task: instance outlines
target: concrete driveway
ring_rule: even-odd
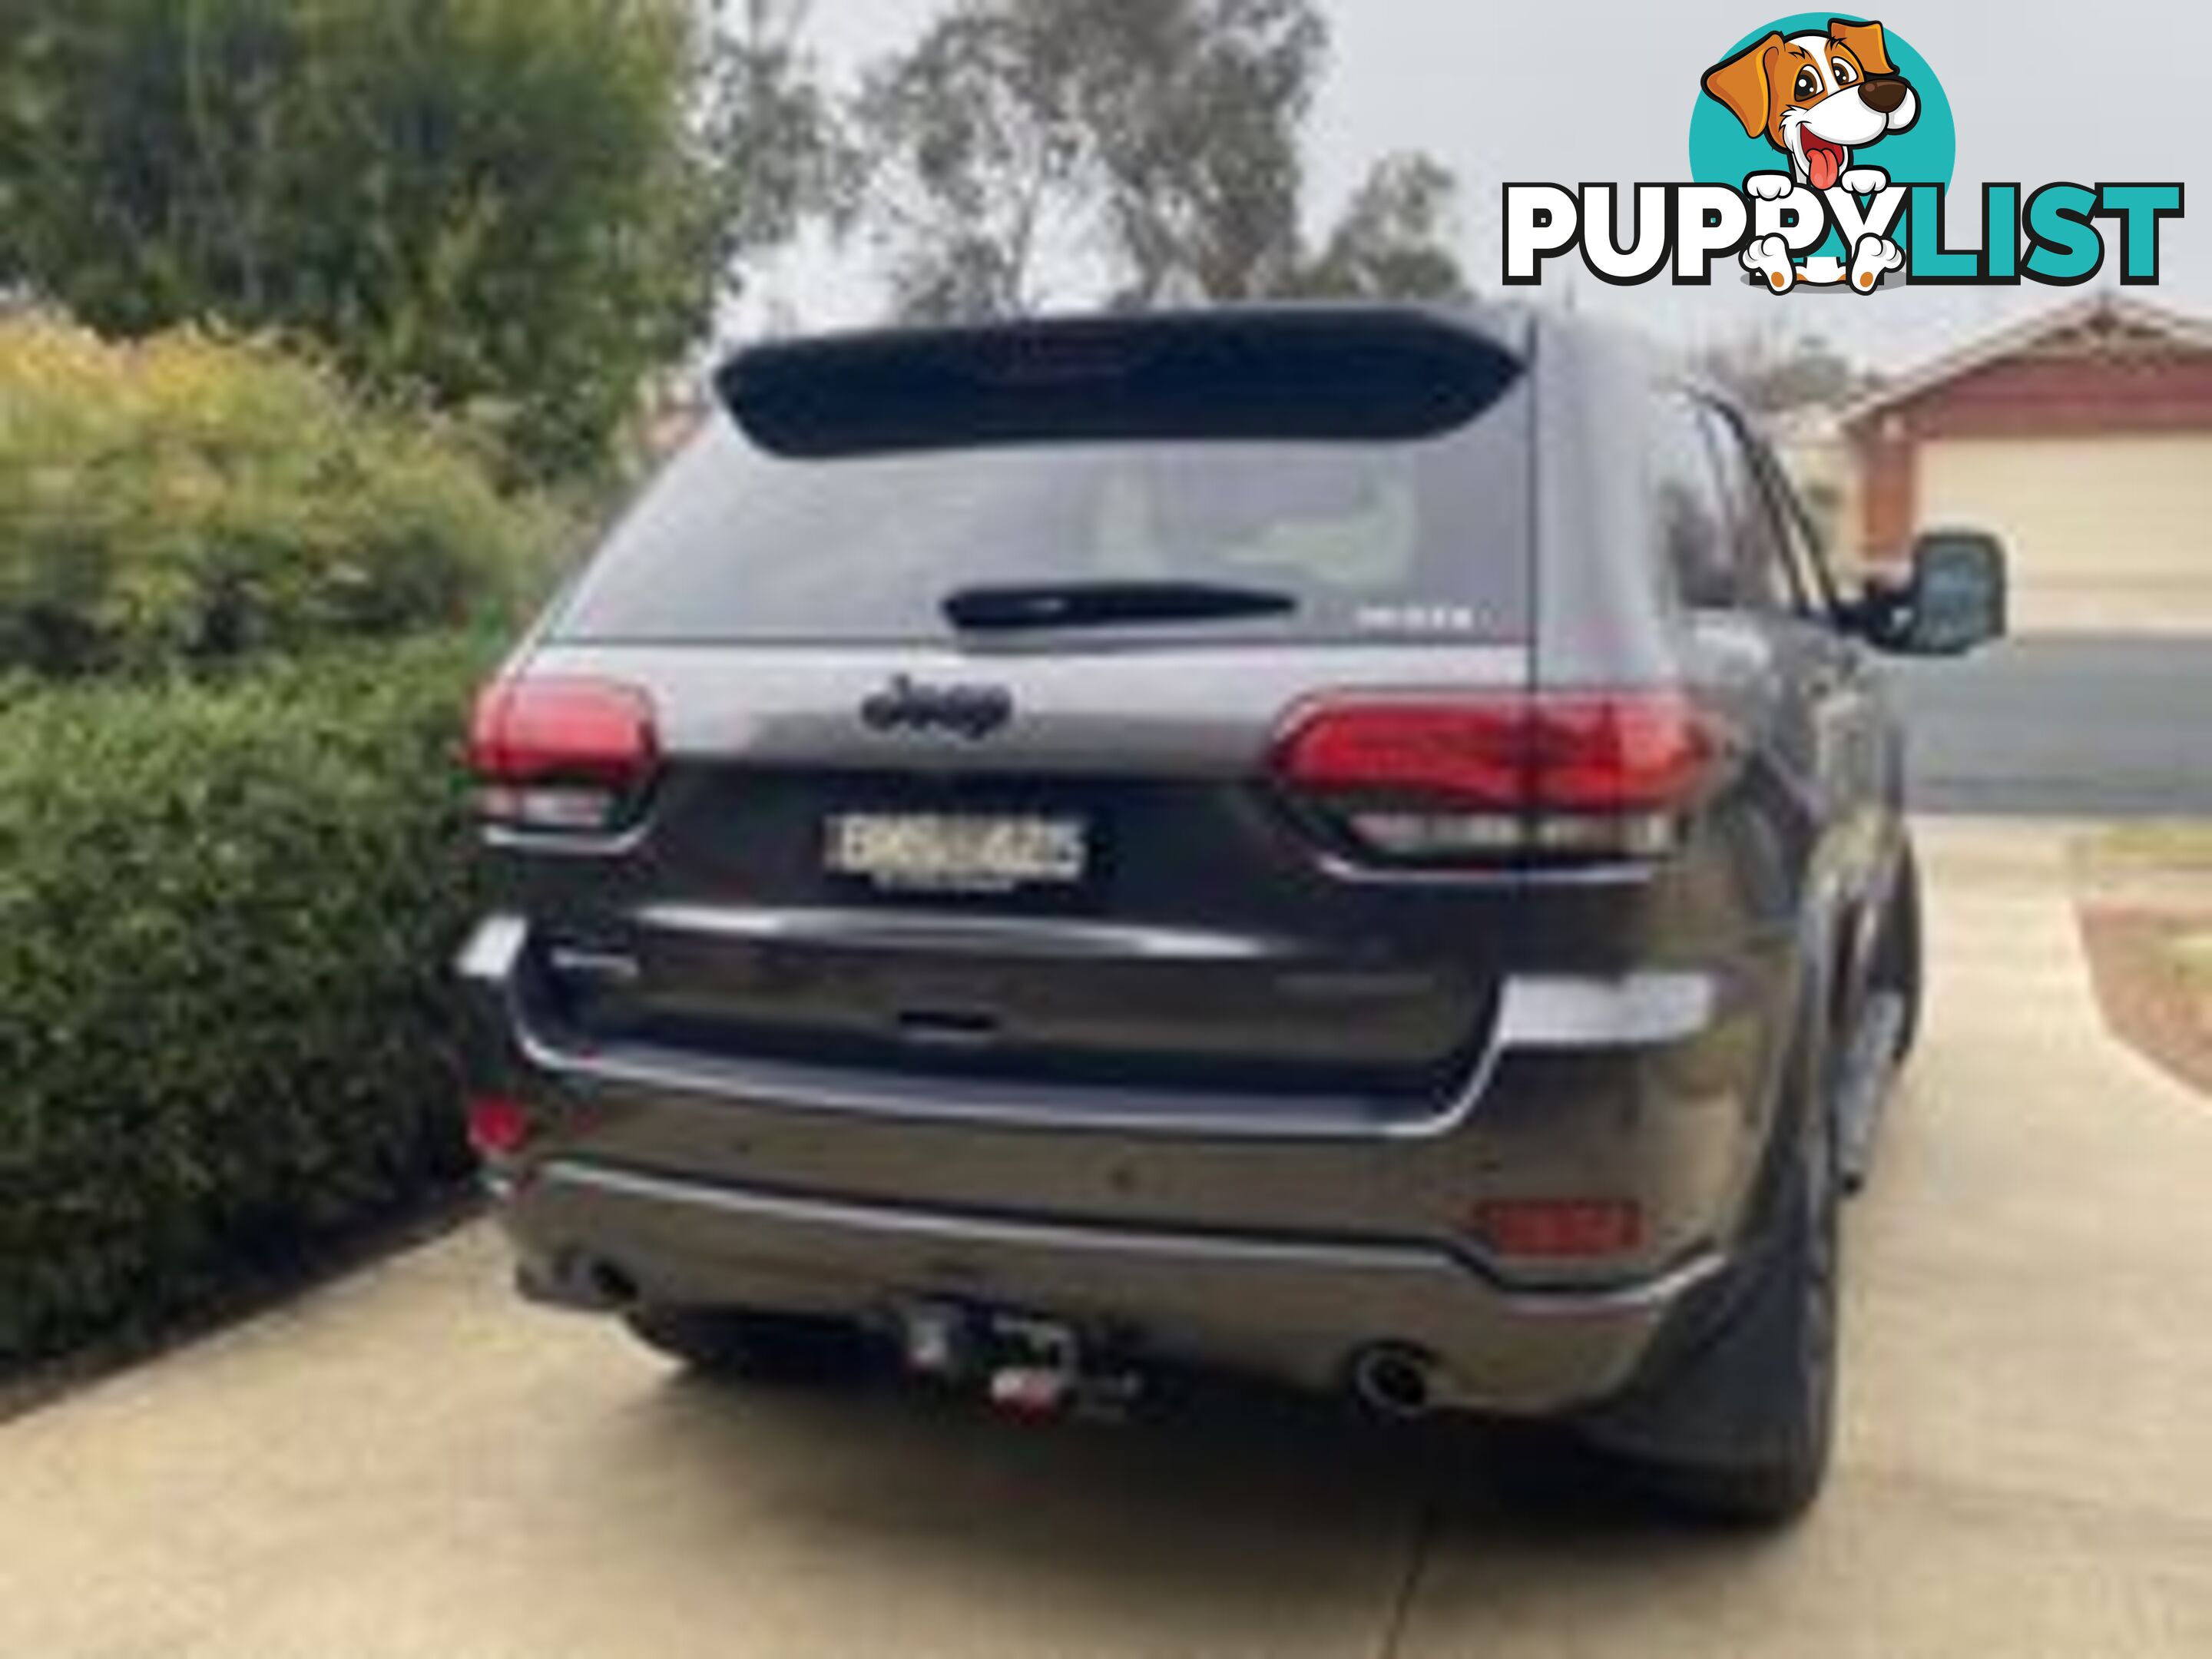
[[[1739,1537],[1669,1528],[1507,1437],[1369,1433],[1292,1401],[1225,1397],[1140,1430],[1023,1430],[902,1392],[811,1397],[723,1392],[679,1382],[607,1331],[512,1304],[486,1237],[467,1235],[0,1430],[0,1655],[64,1656],[1857,1656],[1880,1659],[2212,1655],[2212,1107],[2102,1036],[2062,889],[2055,831],[1951,821],[1928,827],[1937,990],[1927,1042],[1897,1108],[1875,1189],[1854,1213],[1845,1431],[1838,1476],[1818,1514],[1786,1537]]]

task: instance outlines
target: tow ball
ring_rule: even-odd
[[[909,1371],[955,1387],[977,1387],[992,1406],[1016,1417],[1043,1419],[1068,1415],[1112,1420],[1125,1416],[1142,1392],[1142,1379],[1133,1369],[1101,1364],[1075,1327],[1056,1320],[951,1304],[931,1303],[906,1305],[898,1314],[903,1354]]]

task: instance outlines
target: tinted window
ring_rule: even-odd
[[[1528,392],[1516,382],[1468,424],[1442,435],[1395,441],[1052,442],[826,459],[775,457],[750,444],[726,418],[712,421],[610,536],[556,628],[562,637],[606,642],[883,641],[944,637],[943,600],[970,586],[1080,580],[1192,580],[1266,588],[1297,600],[1290,615],[1144,627],[1144,638],[1525,637],[1529,607]]]
[[[1657,553],[1685,604],[1699,608],[1726,608],[1738,602],[1734,544],[1729,524],[1729,511],[1710,447],[1692,405],[1668,397],[1653,404],[1652,483],[1656,493],[1656,520],[1661,538]]]

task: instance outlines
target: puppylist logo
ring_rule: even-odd
[[[1636,185],[1626,246],[1619,241],[1617,190],[1610,185],[1508,184],[1504,188],[1504,283],[1537,285],[1547,263],[1578,250],[1590,273],[1613,285],[1638,285],[1666,273],[1676,285],[1708,285],[1715,262],[1778,295],[1802,285],[1875,293],[1892,283],[2005,286],[2028,281],[2067,287],[2088,282],[2104,268],[2107,251],[2099,220],[2115,227],[2120,282],[2146,286],[2160,280],[2160,222],[2183,214],[2181,183],[1984,184],[1982,246],[1968,248],[1954,242],[1947,209],[1956,144],[1949,100],[1933,70],[1908,42],[1877,21],[1799,13],[1749,33],[1702,76],[1689,135],[1692,182]]]

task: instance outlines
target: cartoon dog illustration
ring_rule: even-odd
[[[1834,18],[1826,32],[1785,38],[1776,31],[1705,73],[1704,89],[1731,111],[1749,137],[1761,137],[1790,159],[1790,173],[1754,173],[1745,179],[1745,189],[1754,198],[1779,200],[1801,183],[1823,193],[1839,185],[1855,196],[1879,192],[1889,182],[1882,168],[1853,165],[1853,151],[1911,126],[1919,114],[1917,94],[1890,64],[1881,24]],[[1784,291],[1798,279],[1833,282],[1845,276],[1835,260],[1809,261],[1802,274],[1793,266],[1784,239],[1778,234],[1755,239],[1741,257],[1747,270],[1765,273],[1772,289]],[[1884,271],[1903,264],[1904,252],[1887,238],[1867,235],[1853,249],[1847,274],[1854,289],[1870,293]]]

